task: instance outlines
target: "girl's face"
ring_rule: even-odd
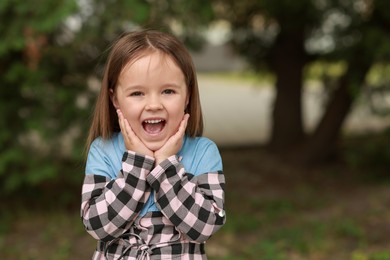
[[[121,110],[124,116],[128,121],[133,131],[144,144],[148,148],[153,151],[160,149],[166,142],[178,129],[180,123],[184,115],[184,111],[189,99],[185,78],[181,70],[169,55],[166,55],[158,51],[148,53],[129,65],[125,66],[118,79],[118,85],[112,99],[115,108]]]

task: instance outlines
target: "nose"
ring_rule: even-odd
[[[145,108],[147,110],[161,110],[163,107],[161,100],[158,96],[153,95],[148,98],[147,101]]]

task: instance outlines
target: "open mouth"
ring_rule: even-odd
[[[149,134],[155,135],[161,132],[165,126],[166,122],[164,119],[150,119],[152,120],[147,120],[143,121],[142,126],[143,124],[143,129]]]

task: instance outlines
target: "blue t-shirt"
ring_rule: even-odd
[[[122,168],[122,161],[123,155],[126,150],[123,137],[121,133],[115,133],[110,140],[105,140],[99,137],[93,141],[90,147],[87,160],[85,172],[87,174],[92,174],[104,176],[110,179],[115,179]],[[207,138],[203,137],[198,137],[192,138],[185,135],[181,149],[177,155],[180,158],[186,172],[195,176],[205,173],[211,172],[222,171],[222,160],[216,144]],[[140,214],[142,216],[150,211],[159,211],[154,202],[154,193],[153,191],[145,204]]]

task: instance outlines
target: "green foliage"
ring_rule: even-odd
[[[110,42],[124,31],[142,27],[150,27],[169,31],[173,23],[182,25],[178,35],[188,43],[195,42],[194,46],[198,46],[201,41],[196,37],[199,25],[207,22],[212,16],[211,5],[205,1],[144,1],[140,0],[118,1],[82,1],[62,0],[58,1],[44,0],[39,2],[39,9],[36,2],[27,1],[5,0],[0,3],[0,74],[1,89],[0,96],[0,192],[11,192],[24,187],[40,185],[58,179],[77,179],[69,176],[83,175],[83,169],[74,165],[83,165],[84,140],[89,126],[89,121],[96,95],[96,83],[92,86],[90,82],[98,82],[103,68],[107,48]]]
[[[48,50],[56,45],[52,39],[61,29],[64,18],[68,16],[75,11],[76,4],[71,1],[61,1],[57,2],[49,1],[41,2],[43,8],[36,8],[35,3],[29,2],[3,1],[0,10],[0,32],[4,40],[0,44],[0,74],[2,89],[0,96],[0,125],[1,129],[0,140],[1,153],[0,158],[0,178],[2,182],[2,191],[14,190],[24,183],[35,184],[54,175],[55,169],[48,163],[40,164],[47,160],[46,155],[55,150],[47,145],[56,135],[57,125],[62,113],[55,107],[74,98],[74,93],[70,92],[67,97],[68,100],[58,100],[55,89],[60,87],[61,77],[54,77],[54,63],[46,64],[41,61],[53,58],[46,56]],[[48,90],[52,91],[54,95],[48,95]],[[44,66],[49,64],[49,68]],[[56,158],[55,154],[51,157]]]
[[[390,252],[388,251],[370,253],[365,253],[358,251],[353,253],[351,259],[354,260],[390,260]]]
[[[355,223],[355,221],[351,219],[341,219],[341,220],[335,223],[336,234],[341,237],[349,238],[350,239],[354,239],[361,243],[363,243],[362,239],[363,240],[365,236],[364,232],[358,224],[359,223]]]
[[[235,215],[233,212],[229,218],[229,220],[225,226],[224,227],[225,232],[229,232],[233,234],[240,232],[248,232],[253,230],[261,226],[261,222],[258,216],[251,214],[241,214]]]
[[[94,66],[91,60],[80,59],[80,52],[77,45],[82,37],[74,33],[72,37],[76,41],[62,40],[71,32],[66,22],[69,17],[77,15],[78,10],[76,2],[70,1],[41,1],[38,9],[33,2],[2,1],[0,9],[1,15],[0,33],[5,41],[0,42],[0,74],[2,89],[0,96],[0,125],[1,129],[0,140],[1,153],[0,158],[0,175],[2,192],[9,192],[25,186],[34,186],[70,173],[75,173],[70,167],[69,161],[77,161],[82,159],[81,153],[77,155],[73,153],[73,149],[80,151],[87,126],[87,121],[91,103],[93,99],[87,84],[87,80]],[[76,101],[83,97],[88,105],[80,105]]]
[[[37,4],[23,1],[5,0],[1,2],[0,9],[1,19],[2,23],[0,27],[0,33],[3,39],[0,44],[0,56],[2,57],[9,51],[19,51],[24,49],[26,45],[26,31],[30,29],[37,33],[50,33],[56,30],[66,17],[75,11],[76,5],[75,1],[68,1],[64,0],[60,1],[52,1],[48,0],[40,1],[38,9]]]

